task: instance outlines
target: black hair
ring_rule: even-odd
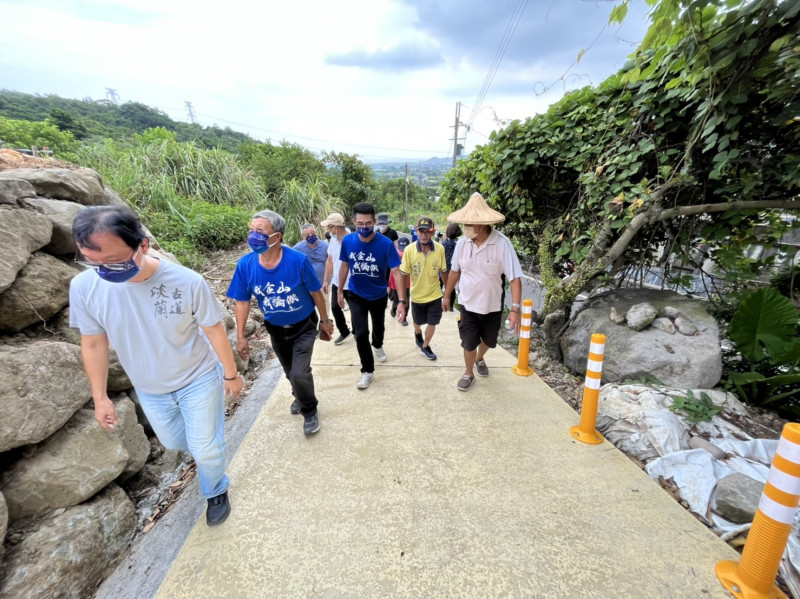
[[[375,217],[375,212],[374,207],[371,203],[365,202],[360,202],[354,205],[352,210],[353,218],[355,218],[357,214],[368,215]]]
[[[462,233],[461,229],[457,223],[451,223],[447,226],[445,234],[447,238],[452,239],[457,239]]]
[[[90,236],[99,233],[110,233],[118,237],[132,249],[138,248],[146,238],[146,234],[136,213],[129,208],[121,206],[92,206],[82,209],[73,220],[72,229],[73,237],[78,246],[93,250],[101,249],[90,242]]]

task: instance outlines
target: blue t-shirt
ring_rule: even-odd
[[[313,248],[308,245],[307,241],[304,240],[294,245],[294,249],[302,253],[308,257],[317,276],[322,282],[324,275],[327,258],[328,242],[322,240],[318,240],[317,245]]]
[[[308,317],[316,308],[310,293],[321,290],[321,284],[306,256],[284,244],[282,257],[275,269],[267,269],[259,263],[258,254],[252,252],[239,259],[227,293],[228,297],[238,301],[249,301],[255,295],[266,321],[272,324],[281,326],[294,324]]]
[[[352,233],[342,238],[342,247],[340,253],[340,260],[349,262],[350,277],[348,285],[350,291],[368,300],[376,300],[386,296],[388,283],[387,274],[389,270],[400,265],[400,258],[394,245],[391,240],[377,232],[370,242],[362,242],[357,233]]]

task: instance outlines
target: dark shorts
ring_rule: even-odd
[[[442,313],[442,300],[440,298],[429,302],[420,304],[412,301],[411,305],[412,319],[414,323],[419,326],[426,324],[433,326],[440,324]]]
[[[470,312],[462,308],[460,312],[460,320],[458,324],[462,348],[468,351],[474,351],[482,342],[490,348],[496,347],[497,340],[501,324],[502,316],[502,311],[493,312],[486,315]]]

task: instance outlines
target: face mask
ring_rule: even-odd
[[[279,243],[279,241],[269,245],[269,238],[278,234],[274,232],[271,236],[256,232],[251,232],[248,236],[248,245],[255,253],[260,254],[265,252]]]
[[[123,283],[135,277],[140,272],[140,268],[136,263],[134,259],[139,250],[138,247],[132,258],[125,263],[115,264],[110,267],[106,265],[100,265],[96,270],[99,277],[104,280],[113,283]]]
[[[465,225],[463,229],[464,236],[468,238],[469,239],[473,240],[477,237],[477,233],[474,227],[473,226]]]
[[[388,225],[380,225],[376,228],[378,228],[378,231],[382,233],[386,231],[388,227],[386,226]]]
[[[359,236],[366,238],[373,234],[374,230],[374,229],[373,225],[368,227],[357,227],[357,231]]]
[[[310,236],[306,238],[306,240],[307,244],[312,245],[316,244],[319,238],[315,235],[310,235]]]

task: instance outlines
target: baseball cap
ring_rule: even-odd
[[[376,224],[381,225],[387,225],[392,221],[387,213],[381,213],[377,215],[376,220]]]
[[[410,239],[406,237],[400,237],[398,240],[398,246],[401,250],[402,249],[406,248],[410,243]]]
[[[418,230],[430,230],[434,228],[434,224],[432,220],[428,217],[423,216],[418,220],[417,227]]]
[[[339,213],[335,212],[330,214],[327,218],[320,223],[322,227],[333,226],[338,226],[343,227],[345,225],[344,217]]]

